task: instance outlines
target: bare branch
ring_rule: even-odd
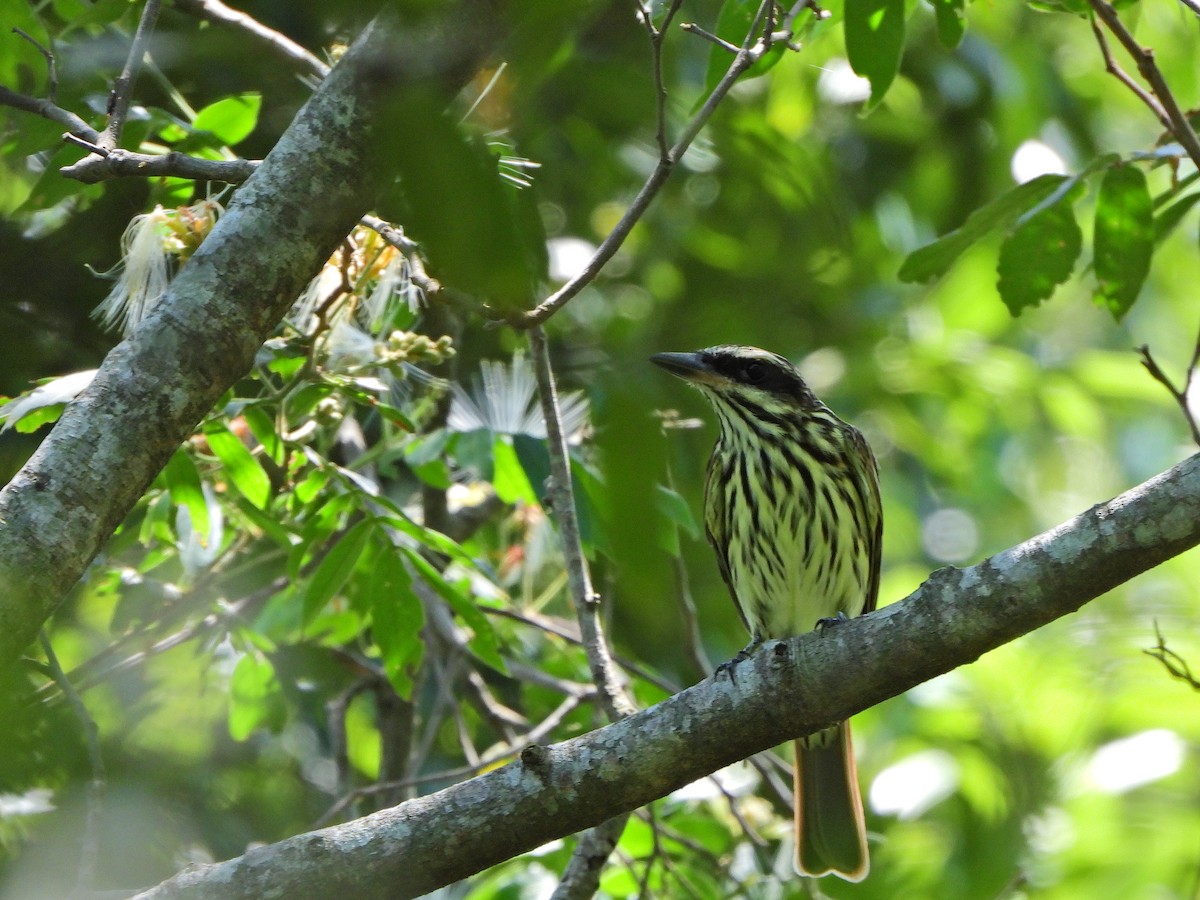
[[[4,86],[0,86],[0,105],[7,106],[40,116],[55,122],[68,129],[71,134],[81,137],[93,144],[100,139],[100,134],[76,114],[60,107],[48,99],[41,100],[17,93]]]
[[[627,813],[615,817],[597,826],[579,834],[577,844],[558,884],[551,895],[551,900],[588,900],[597,894],[600,880],[605,865],[621,836],[629,817]]]
[[[1168,647],[1156,620],[1155,629],[1157,643],[1154,648],[1143,650],[1145,654],[1159,660],[1169,673],[1174,677],[1186,683],[1195,690],[1200,691],[1200,681],[1192,673],[1186,660]]]
[[[574,624],[553,617],[531,612],[524,613],[498,607],[485,606],[480,609],[486,614],[514,620],[538,629],[575,645],[582,646],[583,642],[579,634],[570,627]],[[679,686],[630,660],[614,655],[615,662],[625,671],[669,693],[679,691]]]
[[[145,0],[145,5],[131,44],[129,53],[122,71],[115,82],[109,99],[108,120],[105,129],[97,143],[109,150],[116,149],[128,114],[133,92],[161,6],[163,0]]]
[[[285,35],[265,25],[243,11],[231,8],[218,0],[173,0],[175,8],[205,20],[239,29],[255,39],[259,46],[271,52],[305,74],[323,78],[329,73],[330,67],[309,51]]]
[[[65,177],[89,184],[124,177],[148,177],[171,176],[206,181],[239,184],[247,180],[260,164],[260,160],[208,160],[173,151],[159,155],[141,153],[118,148],[106,151],[99,142],[85,141],[74,135],[64,135],[64,140],[86,148],[95,155],[72,165],[61,168],[60,173]]]
[[[638,808],[736,760],[824,727],[979,657],[984,653],[1071,612],[1123,582],[1200,543],[1200,458],[1199,454],[1143,484],[1044,533],[966,569],[939,569],[913,595],[828,631],[770,643],[738,669],[738,679],[709,679],[615,724],[553,746],[527,748],[518,761],[465,782],[347,824],[297,836],[220,864],[190,867],[139,897],[258,897],[262,893],[401,898],[419,896],[557,838]]]
[[[546,431],[551,470],[551,483],[548,489],[553,513],[558,522],[572,597],[592,677],[610,722],[624,718],[636,711],[636,704],[620,682],[599,614],[600,598],[594,590],[581,542],[573,490],[568,446],[562,428],[555,382],[544,330],[536,325],[529,333]],[[563,877],[553,896],[558,900],[595,896],[604,865],[620,837],[628,818],[625,813],[581,834]]]
[[[665,157],[661,158],[626,211],[581,271],[532,310],[514,314],[507,319],[516,328],[531,328],[542,323],[568,302],[595,279],[601,270],[623,244],[636,223],[640,220],[671,174],[674,168],[735,82],[776,43],[776,35],[770,33],[756,38],[759,28],[774,0],[764,0],[742,46],[736,54],[725,74],[714,88],[701,108],[691,119]]]
[[[650,8],[639,1],[638,8],[639,18],[646,29],[650,40],[656,108],[656,140],[659,148],[660,160],[668,159],[670,151],[666,131],[666,102],[667,94],[663,72],[663,43],[671,22],[682,4],[682,0],[672,0],[664,16],[661,26],[655,26]]]
[[[18,35],[34,46],[45,59],[47,63],[48,74],[47,99],[53,103],[56,99],[58,83],[56,61],[52,52],[24,30],[14,25],[12,32]]]
[[[1153,112],[1163,126],[1169,131],[1173,130],[1170,118],[1166,111],[1155,96],[1144,88],[1118,64],[1113,56],[1106,37],[1094,16],[1090,21],[1096,39],[1105,62],[1106,71],[1118,79]]]
[[[1120,19],[1112,5],[1104,0],[1090,0],[1092,8],[1112,34],[1117,38],[1137,64],[1138,71],[1148,84],[1161,105],[1166,117],[1166,126],[1185,149],[1194,164],[1200,167],[1200,139],[1180,107],[1156,63],[1154,51],[1139,44]]]
[[[636,707],[620,683],[599,615],[600,599],[593,587],[581,543],[573,490],[568,447],[561,425],[556,388],[544,331],[538,326],[530,330],[531,353],[537,376],[541,405],[546,427],[551,469],[551,483],[548,490],[552,510],[560,532],[572,598],[593,680],[599,690],[602,704],[611,722],[632,714]]]
[[[407,237],[400,228],[374,215],[364,215],[360,221],[365,226],[375,231],[389,244],[401,252],[408,260],[411,281],[428,296],[436,295],[443,290],[443,285],[437,280],[429,276],[425,269],[423,261],[419,253],[419,245]]]
[[[686,22],[680,25],[680,29],[710,42],[732,54],[737,54],[740,48],[736,45],[730,43],[694,23]]]
[[[1200,335],[1199,333],[1185,377],[1183,388],[1178,390],[1153,357],[1148,346],[1144,344],[1137,349],[1142,358],[1142,363],[1152,377],[1166,388],[1182,412],[1191,432],[1193,441],[1200,446],[1200,427],[1187,400],[1200,363]]]

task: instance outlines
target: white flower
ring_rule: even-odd
[[[453,386],[454,397],[448,419],[448,427],[461,433],[485,428],[497,434],[524,434],[537,438],[546,438],[546,429],[540,406],[535,398],[536,383],[531,364],[525,360],[523,350],[515,353],[511,366],[494,360],[481,363],[482,386],[469,393],[457,384]],[[579,392],[559,393],[559,404],[563,430],[568,436],[577,434],[587,421],[588,407],[586,398]]]
[[[0,408],[0,419],[4,419],[4,424],[0,431],[6,431],[31,412],[49,406],[70,402],[94,380],[97,370],[91,369],[66,375],[45,381],[33,390],[11,400]]]
[[[160,205],[149,213],[135,216],[124,233],[122,239],[122,260],[117,266],[122,270],[116,284],[106,299],[92,312],[106,329],[119,326],[124,335],[128,335],[165,293],[171,279],[172,271],[171,256],[166,246],[166,212]]]
[[[388,318],[390,302],[393,297],[400,297],[414,316],[420,309],[424,300],[423,292],[411,281],[411,267],[406,257],[394,248],[390,248],[391,252],[390,258],[380,273],[378,279],[366,300],[365,313],[371,330],[376,333],[383,327]]]
[[[343,318],[339,318],[327,334],[324,345],[326,367],[332,371],[343,371],[371,366],[378,361],[378,349],[375,339]]]
[[[317,275],[309,282],[292,308],[290,317],[295,328],[303,334],[311,335],[317,326],[317,310],[342,286],[342,275],[337,266],[327,262]]]
[[[121,270],[116,285],[105,300],[99,304],[93,313],[105,328],[120,326],[124,335],[129,335],[164,295],[176,270],[194,251],[209,233],[224,209],[216,199],[206,199],[191,205],[168,210],[158,205],[149,213],[135,216],[121,238],[122,259],[112,271]]]

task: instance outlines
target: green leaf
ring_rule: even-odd
[[[1145,175],[1140,168],[1130,165],[1122,165],[1109,169],[1102,181],[1096,206],[1094,244],[1094,267],[1098,283],[1098,302],[1107,307],[1117,321],[1126,314],[1136,299],[1149,270],[1155,237],[1153,206]]]
[[[460,545],[442,533],[425,527],[401,515],[381,517],[381,522],[412,538],[422,545],[433,551],[472,569],[478,568],[475,562]]]
[[[267,514],[243,498],[239,498],[237,504],[238,510],[244,515],[268,537],[282,548],[290,550],[297,542],[297,535],[279,520],[272,516]]]
[[[1177,200],[1157,214],[1154,219],[1154,239],[1156,244],[1165,239],[1178,225],[1184,217],[1200,199],[1200,191],[1185,196]]]
[[[538,499],[520,462],[514,447],[503,435],[496,435],[493,444],[494,474],[493,485],[499,498],[506,504],[513,504],[520,501],[535,507],[538,503]]]
[[[464,595],[447,581],[420,553],[410,548],[402,549],[425,580],[448,604],[474,634],[467,645],[480,660],[503,674],[507,674],[507,668],[499,653],[497,636],[489,621],[470,597]]]
[[[276,429],[276,423],[273,417],[260,405],[249,404],[242,408],[241,412],[251,432],[271,458],[278,465],[283,465],[285,454],[285,448]]]
[[[247,653],[238,662],[233,671],[230,682],[230,703],[228,721],[230,734],[236,741],[245,741],[258,727],[267,727],[276,730],[285,722],[286,711],[273,666],[268,660],[253,653]]]
[[[312,502],[329,480],[331,476],[328,469],[314,468],[306,475],[304,479],[297,483],[293,494],[300,503],[305,504]]]
[[[193,131],[211,133],[225,146],[232,147],[250,135],[256,124],[261,105],[261,94],[254,92],[247,92],[222,99],[200,110],[192,124]]]
[[[191,520],[192,529],[200,536],[207,537],[209,533],[209,519],[208,504],[204,495],[198,471],[193,460],[183,449],[176,451],[165,468],[164,472],[167,488],[174,503],[187,509]]]
[[[930,0],[934,8],[939,39],[945,49],[955,49],[960,44],[965,32],[965,21],[964,14],[965,0]]]
[[[1001,297],[1013,316],[1019,315],[1025,308],[1036,305],[1049,297],[1057,286],[1070,276],[1082,247],[1082,234],[1074,215],[1073,203],[1083,188],[1079,184],[1056,202],[1041,207],[1023,218],[1002,244],[998,267],[998,287]]]
[[[445,454],[451,435],[446,429],[439,429],[427,435],[418,436],[407,442],[403,452],[404,459],[414,474],[424,482],[438,488],[447,489],[453,481],[445,458]]]
[[[1009,227],[1018,217],[1049,197],[1070,179],[1065,175],[1043,175],[1017,186],[976,210],[970,215],[961,227],[910,254],[899,269],[898,277],[904,282],[926,282],[943,276],[962,253],[993,230]]]
[[[307,384],[288,396],[285,402],[285,412],[290,422],[298,422],[312,414],[321,401],[334,394],[336,389],[332,384],[323,381]]]
[[[512,435],[512,445],[539,504],[550,477],[550,464],[547,440],[524,434]]]
[[[689,504],[679,493],[662,485],[656,485],[656,505],[672,523],[686,532],[694,539],[700,537],[700,530]]]
[[[848,59],[854,71],[871,82],[871,95],[864,110],[870,110],[878,104],[890,86],[898,70],[905,38],[905,0],[845,0],[845,40]]]
[[[416,432],[416,425],[409,416],[401,410],[379,399],[378,395],[366,386],[366,378],[339,380],[335,382],[339,392],[361,405],[377,411],[385,418],[405,431]],[[380,382],[380,388],[387,388]]]
[[[346,584],[376,527],[375,519],[364,519],[345,532],[321,560],[311,577],[304,592],[302,622],[306,626]]]
[[[413,591],[409,573],[393,547],[389,546],[383,548],[376,562],[369,589],[374,639],[379,648],[389,681],[402,698],[410,699],[414,685],[412,676],[419,666],[423,651],[423,644],[420,633],[424,625],[424,613],[420,601]]]
[[[265,507],[270,497],[271,487],[269,478],[258,462],[241,441],[224,425],[217,421],[204,426],[204,435],[215,456],[220,460],[229,479],[242,495],[260,509]]]

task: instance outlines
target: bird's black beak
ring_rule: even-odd
[[[704,361],[699,353],[693,352],[666,352],[656,354],[650,358],[652,362],[674,375],[692,383],[707,383],[713,380],[715,374],[710,366]]]

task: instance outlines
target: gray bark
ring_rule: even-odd
[[[391,97],[404,90],[451,90],[473,71],[500,36],[485,1],[463,0],[418,23],[398,22],[388,14],[371,25],[325,80],[251,178],[240,188],[229,208],[150,316],[107,356],[91,386],[74,401],[28,463],[0,493],[0,666],[12,662],[35,638],[40,628],[176,449],[223,393],[249,370],[256,352],[311,278],[371,204],[375,184],[387,176],[386,161],[372,159],[372,137]]]
[[[143,898],[416,897],[556,839],[637,808],[719,768],[797,736],[813,732],[952,669],[1072,611],[1119,584],[1200,543],[1200,456],[1194,456],[1162,475],[1047,532],[967,569],[942,568],[906,600],[821,632],[767,645],[736,669],[736,679],[710,678],[647,710],[580,737],[548,747],[532,747],[506,767],[349,823],[297,836],[223,863],[189,869],[139,896]]]

